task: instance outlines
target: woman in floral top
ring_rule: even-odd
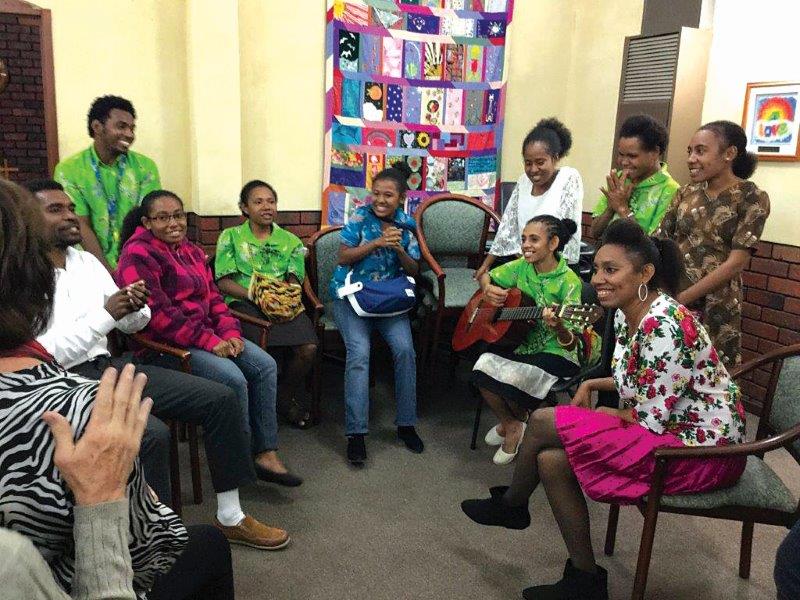
[[[585,494],[595,500],[620,504],[637,502],[649,492],[655,464],[653,450],[664,447],[727,445],[743,441],[745,422],[739,391],[694,315],[666,294],[675,292],[682,266],[675,243],[648,238],[635,222],[621,219],[609,225],[595,259],[593,282],[603,307],[618,310],[615,319],[616,344],[611,377],[586,381],[579,387],[571,405],[536,410],[524,439],[511,486],[492,488],[490,499],[463,501],[462,508],[471,519],[481,524],[521,529],[531,524],[527,501],[541,480],[570,555],[562,580],[553,585],[528,588],[523,593],[524,598],[557,598],[608,599],[606,571],[594,562]],[[746,466],[743,457],[675,461],[664,482],[664,494],[699,493],[734,485]],[[621,408],[599,407],[591,410],[591,392],[616,390],[621,396]]]
[[[568,326],[547,309],[543,320],[532,323],[524,342],[511,352],[493,347],[479,357],[473,368],[471,380],[501,422],[487,432],[485,440],[487,444],[499,447],[493,458],[495,465],[509,464],[515,457],[525,429],[528,412],[538,407],[557,380],[575,375],[579,368],[576,353],[576,329]],[[507,298],[509,288],[517,288],[538,306],[550,306],[554,304],[580,304],[582,281],[568,266],[561,253],[566,242],[578,226],[573,220],[562,220],[550,215],[541,215],[529,220],[522,232],[523,257],[495,268],[481,277],[480,284],[487,301],[501,307]]]
[[[676,241],[684,258],[687,279],[681,286],[682,292],[676,297],[680,302],[700,312],[705,326],[723,362],[730,367],[741,363],[741,321],[742,287],[741,272],[746,268],[760,238],[770,210],[769,195],[747,179],[755,172],[757,158],[746,150],[747,142],[745,133],[740,126],[729,121],[717,121],[706,124],[695,133],[688,148],[688,163],[691,183],[678,191],[662,222],[658,235]]]
[[[220,291],[225,294],[225,301],[234,309],[261,319],[267,318],[258,306],[251,301],[249,291],[251,278],[256,273],[299,287],[305,277],[305,250],[302,241],[296,236],[275,223],[277,212],[277,194],[272,186],[263,181],[255,180],[247,183],[241,190],[239,208],[248,219],[241,225],[225,229],[218,238],[215,260],[215,275]],[[271,353],[286,354],[287,359],[277,395],[277,411],[294,426],[303,429],[312,425],[307,400],[304,396],[304,382],[313,363],[318,341],[312,324],[306,313],[302,312],[289,321],[272,323],[267,340],[267,347]],[[242,322],[242,332],[245,338],[258,344],[261,334],[260,328]]]
[[[397,435],[412,452],[421,453],[425,446],[416,432],[416,358],[408,314],[367,319],[356,314],[347,299],[340,299],[337,292],[344,284],[348,273],[352,272],[351,281],[378,281],[391,279],[405,274],[413,276],[418,273],[419,247],[415,237],[416,225],[414,220],[402,210],[410,171],[401,163],[378,173],[372,180],[372,204],[357,209],[342,230],[337,266],[330,283],[330,296],[337,299],[333,302],[333,315],[346,347],[344,392],[348,461],[359,466],[367,459],[365,437],[368,433],[370,341],[372,331],[377,330],[390,347],[394,361]]]

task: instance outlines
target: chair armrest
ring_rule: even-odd
[[[445,278],[445,273],[430,251],[421,228],[417,228],[417,239],[422,259],[426,262],[437,278],[440,282]]]
[[[148,339],[138,333],[137,333],[130,336],[135,342],[145,348],[175,357],[182,360],[188,360],[191,355],[190,351]]]
[[[246,323],[251,324],[264,329],[269,329],[272,325],[272,323],[266,320],[258,318],[242,312],[238,311],[234,309],[229,309],[232,315],[236,318]]]
[[[787,445],[791,443],[800,436],[800,422],[792,428],[778,435],[756,441],[724,446],[709,446],[674,448],[661,448],[654,451],[655,460],[687,459],[738,456],[760,455]]]
[[[311,309],[315,316],[322,313],[324,306],[312,287],[308,277],[305,277],[302,284],[304,294],[306,298],[307,309]]]
[[[190,363],[191,355],[190,351],[147,339],[139,333],[137,333],[130,336],[135,342],[143,347],[153,351],[169,355],[179,359],[181,366],[181,370],[186,373],[191,373],[191,368]]]
[[[752,360],[745,364],[731,370],[731,378],[738,379],[743,375],[772,362],[796,355],[800,355],[800,343],[780,348],[776,348],[760,357]]]

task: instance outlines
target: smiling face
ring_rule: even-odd
[[[525,146],[523,153],[523,158],[525,174],[533,184],[535,188],[547,188],[551,183],[557,171],[557,160],[549,153],[549,149],[546,144],[536,141]]]
[[[619,168],[623,171],[624,175],[630,178],[633,183],[636,184],[653,175],[660,167],[660,153],[658,149],[648,151],[642,146],[641,141],[638,137],[622,137],[618,139],[617,150],[617,159]]]
[[[160,196],[151,203],[148,215],[142,218],[142,224],[158,239],[170,245],[176,245],[185,239],[187,228],[187,219],[181,202],[170,196]]]
[[[45,228],[50,242],[57,248],[64,249],[82,242],[78,218],[74,212],[75,206],[71,199],[65,192],[58,190],[44,190],[36,192],[35,196],[40,202],[45,224]]]
[[[112,109],[109,114],[108,118],[102,123],[98,120],[92,121],[92,129],[95,142],[102,147],[108,149],[113,155],[123,154],[127,153],[135,138],[135,119],[131,113],[120,109]]]
[[[642,268],[637,268],[624,247],[613,244],[605,244],[597,251],[594,261],[594,271],[591,282],[597,293],[600,304],[606,308],[623,308],[638,300],[638,290],[641,283],[648,283],[654,274],[652,265],[646,265]]]
[[[268,188],[264,186],[260,186],[250,190],[245,204],[240,205],[243,211],[252,223],[262,227],[268,227],[272,225],[277,213],[277,200],[274,193]]]
[[[736,149],[732,146],[724,148],[720,138],[714,131],[701,129],[694,134],[687,149],[687,164],[689,168],[689,175],[692,182],[697,183],[708,181],[725,174],[731,169],[731,162],[736,155]]]
[[[526,225],[521,234],[522,242],[521,246],[524,259],[529,263],[534,264],[538,264],[550,259],[557,248],[559,243],[559,238],[554,236],[548,240],[548,236],[547,229],[543,223],[535,222]]]
[[[388,178],[383,178],[373,182],[372,191],[372,209],[374,213],[378,218],[385,219],[389,218],[393,215],[404,199],[404,194],[401,194],[395,182]]]

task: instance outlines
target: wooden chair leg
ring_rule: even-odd
[[[477,398],[477,404],[475,417],[471,441],[470,449],[475,450],[477,443],[477,439],[479,431],[483,404],[483,398],[478,390],[470,383],[470,389],[475,397]]]
[[[169,422],[170,434],[170,470],[171,492],[171,507],[178,516],[182,516],[181,482],[180,479],[180,467],[178,449],[179,426],[176,421]]]
[[[604,554],[608,556],[612,556],[614,552],[617,528],[620,509],[620,506],[612,503],[609,507],[609,514],[604,549]]]
[[[645,511],[643,528],[632,595],[632,600],[644,600],[647,580],[658,516],[658,503],[651,499],[648,503]]]
[[[749,579],[750,573],[754,527],[754,522],[743,522],[741,538],[740,551],[739,576],[743,579]]]
[[[321,416],[321,393],[322,367],[323,352],[322,343],[321,341],[313,361],[312,372],[311,397],[312,401],[311,406],[311,415],[312,419],[315,423],[319,423]],[[322,333],[317,337],[322,341]]]
[[[191,474],[193,491],[193,499],[195,504],[202,504],[203,499],[202,488],[202,483],[198,442],[197,426],[194,424],[188,424],[188,431],[190,455]]]

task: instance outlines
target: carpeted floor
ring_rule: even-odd
[[[475,452],[468,447],[475,405],[467,391],[467,366],[461,365],[452,376],[444,365],[432,379],[432,394],[420,400],[418,429],[427,446],[423,455],[412,455],[395,439],[391,365],[378,359],[377,384],[372,390],[371,434],[367,439],[368,463],[360,469],[349,466],[344,457],[341,366],[326,362],[325,421],[307,432],[281,428],[281,454],[289,466],[307,480],[300,488],[288,489],[258,483],[241,491],[244,509],[265,522],[286,528],[294,539],[288,550],[267,552],[234,546],[233,555],[238,599],[378,600],[399,599],[519,599],[524,586],[558,580],[567,555],[542,489],[537,490],[531,501],[533,524],[523,532],[481,527],[468,520],[459,509],[461,499],[486,496],[489,486],[508,483],[513,466],[497,467],[490,462],[493,450],[480,443]],[[654,599],[764,599],[776,597],[772,576],[775,552],[786,531],[778,527],[756,526],[751,579],[744,581],[737,576],[740,527],[735,523],[661,514],[646,597]],[[642,520],[635,508],[622,509],[615,556],[602,556],[608,507],[590,502],[593,537],[599,562],[609,570],[611,599],[628,599],[634,573]],[[184,519],[189,523],[211,522],[215,504],[208,474],[204,466],[204,504],[185,506]],[[800,469],[782,450],[769,461],[795,490],[800,489]],[[492,418],[484,412],[480,441]],[[191,500],[185,483],[184,502]]]

